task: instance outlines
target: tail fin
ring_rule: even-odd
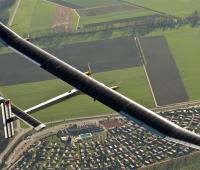
[[[13,120],[11,120],[15,117],[14,116],[11,111],[11,104],[10,100],[2,100],[0,101],[1,111],[3,121],[3,125],[5,138],[10,138],[14,136],[14,129]]]

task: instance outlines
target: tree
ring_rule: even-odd
[[[193,27],[197,26],[200,19],[200,16],[198,11],[196,9],[189,18],[189,21],[192,27]]]

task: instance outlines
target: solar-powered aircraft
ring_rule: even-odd
[[[34,106],[28,109],[24,110],[24,111],[19,108],[11,103],[11,101],[7,99],[2,96],[0,96],[0,111],[2,115],[3,125],[4,130],[4,134],[5,138],[10,138],[14,136],[14,127],[13,123],[16,119],[20,119],[21,120],[31,127],[38,131],[44,128],[45,128],[45,124],[42,123],[38,120],[32,116],[30,114],[46,108],[50,106],[61,102],[72,97],[74,97],[82,93],[80,91],[76,89],[73,89],[69,91],[50,99]],[[93,74],[90,69],[88,72],[83,73],[89,76],[92,74]],[[117,86],[112,86],[109,88],[116,90],[120,87]]]
[[[67,83],[68,83],[76,88],[107,106],[111,108],[127,118],[133,121],[139,125],[144,127],[151,132],[167,140],[171,141],[191,147],[198,149],[200,149],[200,135],[185,129],[181,127],[161,116],[148,109],[123,95],[113,90],[102,83],[86,75],[80,71],[76,69],[70,65],[64,62],[52,55],[27,41],[21,37],[0,22],[0,40],[7,46],[20,53],[25,57],[34,63],[39,67],[51,73]]]

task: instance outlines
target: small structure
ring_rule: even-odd
[[[87,139],[92,137],[92,134],[90,133],[83,133],[85,134],[81,134],[80,133],[79,138],[83,140],[83,139]]]

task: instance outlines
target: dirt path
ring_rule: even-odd
[[[28,129],[23,130],[17,134],[14,138],[8,145],[4,151],[0,154],[0,160],[2,161],[4,157],[12,147],[18,140],[18,139],[30,130],[30,128]]]
[[[69,32],[70,26],[70,16],[72,9],[67,7],[59,6],[58,7],[57,5],[56,10],[54,17],[54,21],[52,27],[55,32]]]

